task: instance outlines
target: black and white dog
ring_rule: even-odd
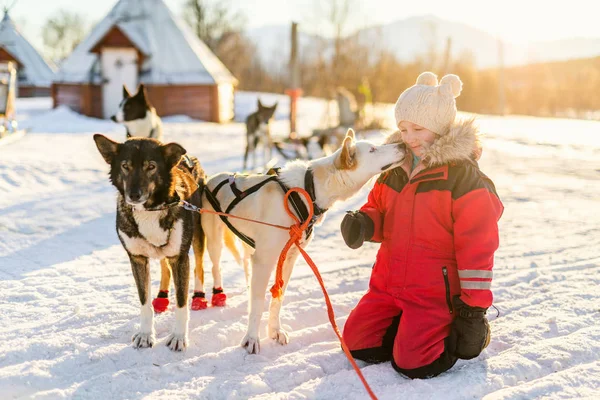
[[[258,110],[247,117],[246,122],[247,134],[246,138],[247,140],[243,165],[243,169],[246,170],[247,166],[247,161],[249,153],[252,152],[253,168],[256,168],[256,153],[258,145],[262,145],[263,151],[263,165],[268,163],[271,158],[272,154],[271,150],[273,145],[270,129],[270,123],[275,113],[278,103],[276,102],[272,107],[265,107],[259,99],[257,103]]]
[[[120,104],[118,112],[110,118],[115,122],[123,123],[127,130],[127,138],[135,137],[153,138],[163,142],[163,129],[161,120],[157,114],[155,109],[150,103],[144,85],[141,83],[136,94],[132,96],[128,91],[125,85],[123,85],[123,99]]]
[[[190,157],[185,161],[186,150],[177,143],[163,144],[154,139],[142,138],[132,138],[120,144],[98,133],[94,137],[97,148],[110,167],[110,180],[118,191],[116,225],[118,236],[129,257],[141,305],[140,312],[141,324],[139,332],[133,336],[133,346],[137,348],[152,347],[156,341],[151,300],[150,259],[161,259],[161,288],[165,281],[167,290],[172,273],[176,294],[175,324],[166,344],[171,350],[182,351],[187,347],[189,312],[187,305],[190,270],[189,250],[193,247],[196,264],[195,276],[203,280],[203,260],[205,237],[200,222],[200,215],[175,206],[181,200],[186,200],[199,208],[206,175],[196,157]]]

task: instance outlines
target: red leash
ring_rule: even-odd
[[[288,252],[292,245],[295,244],[314,273],[321,287],[326,303],[329,320],[335,333],[340,341],[344,352],[363,384],[372,399],[377,399],[351,354],[342,336],[336,323],[333,308],[322,278],[317,267],[310,257],[299,244],[306,229],[314,214],[314,207],[310,195],[302,188],[295,187],[290,189],[284,196],[284,205],[286,212],[294,219],[295,224],[289,227],[281,226],[253,220],[219,212],[199,208],[189,205],[186,209],[193,207],[200,213],[208,213],[220,215],[266,225],[280,229],[289,230],[290,238],[284,247],[279,257],[276,273],[275,282],[270,290],[273,298],[278,298],[282,296],[283,281],[282,274],[282,268]],[[297,216],[290,210],[288,199],[292,192],[297,192],[304,196],[309,207],[309,215],[306,221],[301,223]]]
[[[310,257],[300,245],[299,241],[301,240],[304,232],[312,218],[314,213],[313,205],[310,195],[302,188],[295,187],[290,189],[286,194],[284,198],[284,206],[288,214],[297,222],[289,228],[290,236],[289,240],[283,249],[278,262],[275,283],[271,289],[272,297],[277,298],[281,296],[283,283],[282,274],[282,267],[288,251],[292,244],[295,244],[314,273],[321,287],[326,302],[329,319],[334,331],[341,343],[343,350],[363,384],[372,399],[377,399],[351,354],[343,338],[335,321],[335,317],[332,305],[320,274],[317,267]],[[303,195],[307,201],[309,208],[309,215],[306,221],[301,224],[297,216],[290,210],[288,200],[289,195],[294,191]]]

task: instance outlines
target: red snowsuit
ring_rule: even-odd
[[[436,140],[423,156],[424,164],[419,164],[411,174],[407,173],[411,160],[399,167],[380,176],[361,210],[373,223],[373,236],[365,239],[381,243],[372,272],[368,290],[350,314],[344,328],[343,336],[349,348],[359,358],[376,361],[390,351],[393,365],[396,370],[412,377],[432,376],[449,369],[457,360],[445,350],[444,340],[449,336],[454,314],[452,304],[452,297],[460,294],[460,299],[469,306],[487,308],[492,304],[491,282],[494,253],[499,244],[497,223],[503,211],[503,206],[496,193],[492,181],[481,172],[475,162],[470,159],[476,146],[476,130],[471,120],[454,125],[449,133]]]

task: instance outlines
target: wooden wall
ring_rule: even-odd
[[[90,112],[89,116],[92,116],[98,118],[104,118],[103,108],[102,85],[88,85],[89,89],[88,93],[89,97],[88,103],[90,108]]]
[[[186,115],[192,118],[207,121],[219,122],[215,115],[213,115],[213,98],[216,86],[178,86],[156,85],[146,85],[147,92],[149,96],[151,104],[155,107],[159,116],[179,115],[180,114]]]
[[[212,122],[226,122],[230,120],[232,115],[229,109],[233,109],[233,86],[220,90],[214,85],[179,86],[165,85],[146,85],[147,92],[151,103],[156,109],[159,116],[186,115],[192,118]],[[68,84],[61,83],[52,85],[52,94],[54,107],[65,105],[79,113],[98,118],[103,118],[102,85]],[[220,100],[219,91],[224,98]],[[219,111],[225,107],[224,113]]]
[[[102,118],[102,88],[100,85],[78,84],[61,84],[52,84],[51,92],[53,100],[53,108],[62,105],[66,105],[74,111],[84,115],[98,118]]]
[[[17,97],[21,98],[38,97],[46,97],[51,96],[51,89],[48,87],[42,87],[18,85],[17,90]]]

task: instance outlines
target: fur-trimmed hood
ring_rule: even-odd
[[[468,119],[456,120],[445,135],[439,136],[430,147],[425,150],[421,160],[425,166],[430,167],[446,164],[452,162],[471,159],[476,161],[480,158],[482,150],[481,146],[479,129],[473,117]],[[386,138],[385,143],[403,143],[400,131],[396,131]]]

